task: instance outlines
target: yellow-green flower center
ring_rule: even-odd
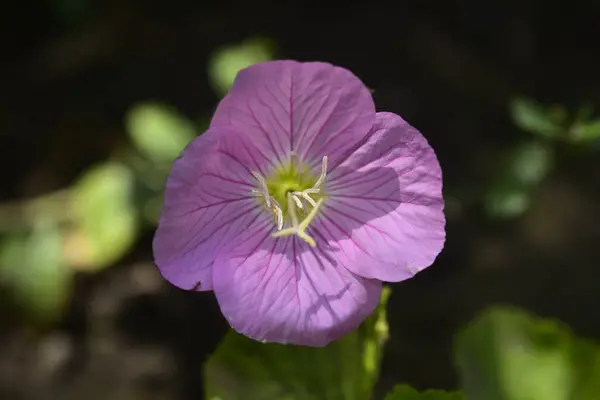
[[[288,214],[287,198],[289,193],[297,193],[308,189],[313,188],[319,176],[315,176],[305,165],[297,165],[291,161],[288,164],[273,171],[273,173],[265,180],[269,194],[281,206],[284,217]],[[316,201],[320,196],[319,192],[312,198]]]
[[[259,185],[252,192],[257,195],[262,206],[271,212],[278,230],[273,236],[278,237],[297,235],[312,246],[316,246],[315,240],[305,232],[311,222],[317,214],[323,203],[325,197],[322,186],[325,180],[327,168],[327,157],[323,157],[321,174],[314,174],[310,167],[300,162],[295,156],[288,163],[273,170],[267,178],[263,178],[258,172],[253,173]],[[288,226],[284,230],[284,225]]]

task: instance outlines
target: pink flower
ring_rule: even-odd
[[[254,65],[240,72],[230,92],[219,104],[209,129],[190,144],[175,162],[167,182],[163,210],[154,241],[155,260],[163,276],[174,285],[187,290],[214,290],[224,316],[235,330],[257,340],[315,346],[322,346],[355,329],[377,306],[383,281],[397,282],[407,279],[433,263],[445,242],[441,170],[434,152],[422,135],[397,115],[385,112],[376,113],[371,93],[358,78],[346,69],[319,62],[272,61]]]

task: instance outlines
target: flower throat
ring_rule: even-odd
[[[252,172],[259,185],[259,189],[253,189],[252,193],[258,196],[265,207],[272,212],[278,231],[272,234],[273,237],[280,237],[296,235],[305,241],[312,247],[316,246],[315,240],[305,232],[307,228],[317,214],[324,200],[324,195],[322,188],[327,172],[327,156],[323,157],[320,176],[316,177],[312,174],[308,167],[300,162],[297,155],[293,154],[288,164],[274,170],[272,174],[266,179],[257,172]],[[285,228],[286,222],[289,226]]]

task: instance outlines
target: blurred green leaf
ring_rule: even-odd
[[[511,116],[516,125],[525,131],[549,138],[558,138],[563,130],[563,127],[567,117],[566,112],[560,108],[546,109],[534,100],[525,98],[517,98],[510,103],[510,110]]]
[[[561,127],[564,131],[564,127],[569,117],[569,114],[567,110],[564,106],[556,105],[551,106],[546,110],[548,119],[553,123]]]
[[[535,140],[517,145],[513,151],[509,153],[501,171],[499,178],[493,181],[486,198],[486,208],[489,214],[497,218],[515,218],[527,210],[530,204],[530,197],[532,192],[548,175],[554,164],[554,152],[550,145],[544,142]]]
[[[528,141],[530,142],[520,144],[510,156],[507,170],[508,174],[512,175],[518,182],[524,185],[537,185],[546,177],[553,165],[554,158],[553,150],[548,144],[537,141]]]
[[[285,345],[260,343],[233,332],[228,334],[208,362],[205,369],[205,379],[208,399],[219,398],[229,400],[268,400],[272,399],[307,400],[311,399],[346,400],[369,400],[377,376],[383,347],[388,335],[387,323],[385,319],[385,307],[390,293],[389,288],[385,288],[378,310],[362,324],[358,330],[323,348],[314,348]]]
[[[236,76],[240,70],[257,63],[272,60],[274,56],[273,44],[270,40],[263,38],[253,38],[238,44],[234,44],[221,47],[211,55],[208,66],[208,72],[210,80],[216,92],[220,95],[225,95],[232,86]]]
[[[589,122],[594,113],[594,109],[593,105],[588,103],[589,104],[584,104],[580,106],[580,107],[577,111],[575,116],[574,121],[575,124],[579,124]]]
[[[127,130],[133,143],[150,161],[161,164],[170,164],[180,153],[195,137],[197,132],[194,123],[178,113],[174,108],[154,102],[150,102],[137,105],[130,109],[126,117]]]
[[[65,250],[68,259],[74,267],[85,269],[96,269],[109,266],[120,258],[129,250],[137,235],[137,216],[135,207],[132,203],[133,179],[132,173],[125,166],[115,163],[106,163],[87,171],[76,184],[73,190],[73,204],[76,220],[76,228],[68,238]]]
[[[571,136],[572,140],[580,142],[588,142],[598,140],[600,139],[600,120],[593,120],[588,122],[577,124],[571,128]]]
[[[488,192],[485,201],[485,206],[487,211],[492,217],[499,218],[513,218],[519,216],[527,210],[530,204],[530,197],[529,192],[526,187],[518,183],[513,179],[505,179],[494,183]]]
[[[468,326],[457,338],[455,345],[456,361],[462,375],[463,384],[467,397],[474,400],[482,399],[489,400],[596,400],[600,398],[600,348],[584,340],[575,338],[568,329],[553,321],[537,318],[522,311],[511,308],[498,307],[487,311]]]
[[[143,209],[143,215],[146,220],[153,225],[158,224],[163,203],[163,194],[160,194],[149,198],[145,203]]]
[[[465,400],[464,396],[460,393],[456,392],[448,392],[437,390],[427,390],[423,392],[419,392],[407,385],[397,385],[392,392],[385,397],[385,400]]]
[[[57,226],[48,221],[40,221],[32,233],[25,235],[8,236],[0,245],[0,283],[7,288],[14,297],[15,302],[25,310],[29,317],[39,322],[49,322],[59,317],[70,295],[72,280],[72,271],[66,265],[62,252],[62,238]]]

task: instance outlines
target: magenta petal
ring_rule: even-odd
[[[331,173],[326,189],[329,197],[321,219],[316,227],[328,242],[338,247],[337,257],[353,272],[361,276],[386,281],[399,281],[412,277],[415,273],[432,264],[443,247],[445,239],[445,223],[441,168],[434,152],[424,137],[400,117],[391,113],[378,113],[375,125],[366,142]]]
[[[258,203],[251,193],[254,186],[250,169],[260,171],[265,168],[265,160],[257,159],[253,146],[241,135],[229,128],[212,128],[187,146],[181,156],[174,163],[166,184],[163,209],[153,243],[155,261],[165,279],[183,289],[212,290],[212,267],[216,253],[223,245],[234,241],[237,236],[261,214]]]
[[[371,94],[362,82],[348,70],[319,62],[301,63],[294,61],[273,61],[256,64],[239,72],[231,91],[220,103],[213,117],[212,126],[232,126],[250,136],[261,152],[275,162],[287,160],[293,150],[309,164],[318,165],[324,155],[328,155],[330,165],[335,165],[340,157],[357,144],[370,130],[375,119],[375,108]]]
[[[272,221],[258,220],[235,245],[221,252],[215,263],[213,274],[214,290],[224,316],[235,330],[255,340],[313,346],[323,346],[355,329],[377,306],[381,290],[381,282],[359,277],[347,270],[332,257],[331,249],[319,247],[313,249],[296,237],[286,237],[275,239],[270,236]]]

